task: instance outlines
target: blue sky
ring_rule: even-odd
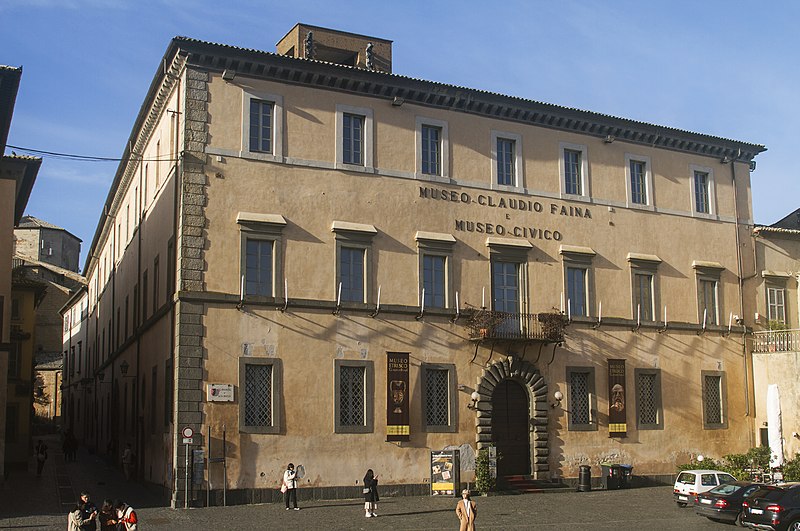
[[[276,42],[298,21],[393,40],[393,69],[402,75],[476,88],[764,145],[769,149],[757,158],[757,169],[751,176],[755,222],[769,225],[800,207],[800,173],[791,158],[800,145],[800,31],[800,1],[747,2],[738,0],[670,1],[480,1],[442,2],[410,0],[403,2],[312,0],[280,1],[228,0],[0,0],[0,64],[24,67],[8,144],[47,151],[106,157],[120,157],[137,113],[170,39],[176,35],[274,52]],[[93,237],[101,209],[118,164],[111,162],[78,162],[45,156],[26,213],[60,225],[84,240],[82,262]]]

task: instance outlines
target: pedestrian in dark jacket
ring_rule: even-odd
[[[40,439],[37,444],[35,448],[35,455],[37,462],[37,476],[41,476],[44,465],[48,457],[48,446]]]
[[[118,518],[114,509],[112,500],[106,499],[101,507],[100,511],[98,514],[98,519],[100,523],[100,531],[117,531]]]
[[[365,500],[365,517],[377,517],[376,511],[379,498],[377,487],[378,483],[378,476],[375,475],[372,469],[368,469],[363,480],[363,492]]]

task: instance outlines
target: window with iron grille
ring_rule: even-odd
[[[282,394],[282,380],[280,360],[276,358],[242,357],[239,361],[239,387],[241,395],[239,410],[239,431],[249,433],[279,433],[281,428],[280,417]]]
[[[244,418],[246,426],[272,426],[272,365],[261,365],[245,364],[245,376],[244,397],[245,407]]]
[[[365,399],[364,395],[365,387],[365,371],[364,367],[349,367],[345,366],[340,369],[340,388],[339,411],[339,421],[342,426],[363,426],[365,418]]]
[[[706,429],[727,428],[727,420],[725,416],[725,406],[726,399],[725,388],[725,376],[723,372],[715,371],[702,371],[701,376],[703,380],[703,424]]]
[[[567,383],[569,387],[569,407],[567,415],[570,430],[583,431],[596,429],[596,423],[594,423],[593,414],[595,407],[593,396],[594,396],[594,369],[589,367],[567,367]]]
[[[660,379],[660,370],[656,369],[635,369],[637,416],[637,427],[640,429],[657,429],[663,427],[662,420],[662,413]]]
[[[335,360],[335,394],[334,398],[335,416],[335,432],[340,433],[368,433],[373,431],[373,367],[372,362],[359,360]]]
[[[425,373],[425,422],[428,427],[442,427],[450,425],[450,390],[449,377],[450,371],[446,369],[434,368],[426,368]]]

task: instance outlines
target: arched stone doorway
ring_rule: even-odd
[[[478,449],[499,444],[505,446],[505,452],[498,447],[498,451],[510,457],[508,462],[498,466],[498,475],[530,474],[535,479],[549,479],[547,420],[547,385],[536,367],[529,362],[509,356],[488,366],[482,371],[477,388],[480,398],[477,404],[476,420]],[[526,453],[528,458],[519,455],[520,451]],[[527,460],[527,473],[524,469]]]

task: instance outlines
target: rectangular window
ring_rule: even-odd
[[[648,273],[634,273],[634,299],[635,309],[637,313],[634,317],[643,321],[654,321],[654,316],[653,282],[654,276]]]
[[[343,122],[342,140],[343,144],[342,149],[343,164],[364,165],[363,151],[364,117],[352,114],[344,113],[342,118]]]
[[[168,301],[171,300],[175,292],[175,246],[174,237],[168,241],[167,250],[166,278],[167,286],[167,297]]]
[[[125,297],[124,312],[124,338],[126,341],[129,336],[129,297],[127,296]]]
[[[272,120],[274,103],[255,99],[250,99],[250,133],[249,146],[251,152],[272,153]]]
[[[777,321],[782,323],[786,323],[785,298],[785,289],[778,287],[767,287],[768,320],[773,321]]]
[[[150,396],[150,415],[151,433],[156,434],[157,418],[158,405],[157,393],[158,389],[157,380],[158,373],[157,366],[152,366],[151,398]]]
[[[173,363],[171,359],[167,359],[165,363],[164,392],[164,402],[163,406],[164,410],[164,425],[165,427],[169,426],[172,416],[173,392],[173,380],[174,376],[173,371]]]
[[[704,429],[714,429],[727,428],[726,409],[726,394],[724,373],[717,371],[701,371],[702,383],[703,413]]]
[[[245,387],[244,391],[245,413],[245,426],[272,426],[272,365],[255,365],[245,364]]]
[[[423,288],[425,291],[425,298],[424,300],[426,308],[446,308],[446,257],[442,256],[428,255],[423,255]]]
[[[373,431],[373,369],[372,362],[351,360],[335,360],[335,391],[334,404],[335,432],[340,433],[369,433]]]
[[[631,203],[645,205],[648,203],[647,194],[646,167],[646,162],[635,160],[630,160],[630,175],[631,197]]]
[[[281,383],[281,365],[279,359],[271,358],[240,358],[240,386],[242,397],[240,404],[240,431],[250,433],[279,433],[281,424],[279,418],[281,406],[280,402],[282,394]]]
[[[153,271],[153,314],[157,311],[159,306],[158,302],[159,300],[159,276],[160,278],[159,256],[156,256],[154,260]]]
[[[694,173],[694,196],[695,212],[709,214],[710,212],[710,193],[709,189],[710,185],[709,177],[709,173],[695,170]]]
[[[6,415],[5,438],[6,444],[17,443],[19,436],[19,404],[15,403],[8,403],[6,407]]]
[[[569,305],[569,310],[570,316],[587,316],[587,282],[588,272],[585,268],[567,267],[567,289]]]
[[[704,319],[706,324],[714,325],[718,324],[717,282],[716,280],[704,279],[699,279],[699,286],[700,296],[699,305],[701,314],[700,316],[701,320]]]
[[[11,343],[9,348],[8,369],[8,378],[16,379],[20,378],[21,368],[21,352],[18,343]],[[74,354],[71,358],[71,368],[72,370]]]
[[[661,377],[660,370],[656,369],[635,369],[636,393],[637,415],[637,427],[640,429],[663,429],[662,414],[661,391]]]
[[[422,173],[429,175],[442,175],[441,162],[442,151],[441,140],[442,128],[423,124],[421,127],[421,132],[422,144],[421,148],[422,158]]]
[[[515,153],[516,149],[515,141],[510,139],[502,138],[497,138],[497,184],[512,186],[516,185],[516,173],[515,169],[516,163],[516,157]]]
[[[341,288],[341,301],[358,302],[365,302],[365,249],[341,246],[339,256],[339,280]]]
[[[256,296],[273,297],[273,254],[274,242],[270,240],[246,239],[245,294],[249,296]]]
[[[148,273],[146,269],[142,275],[142,322],[145,322],[147,318],[148,313]]]
[[[594,388],[594,369],[590,367],[567,367],[567,378],[569,405],[567,414],[569,429],[575,431],[583,431],[596,430],[596,424],[594,420],[595,403]]]
[[[583,195],[582,186],[582,152],[570,149],[563,149],[565,189],[565,193],[575,195]]]
[[[452,432],[456,429],[454,416],[455,406],[455,389],[453,382],[456,367],[452,365],[426,365],[422,366],[423,388],[423,412],[426,432]]]

